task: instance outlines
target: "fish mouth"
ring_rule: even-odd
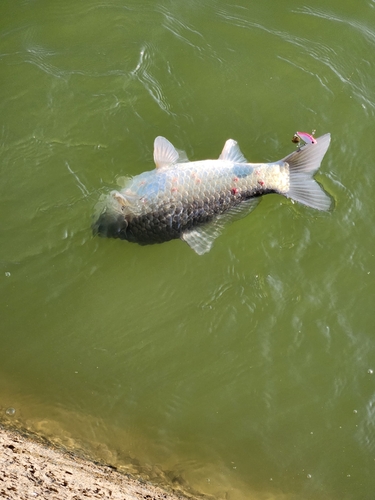
[[[99,215],[98,219],[92,224],[92,231],[94,236],[98,236],[102,237],[126,239],[126,231],[128,223],[122,214],[117,214],[109,213],[106,211]]]

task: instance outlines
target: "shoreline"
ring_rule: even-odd
[[[119,472],[116,467],[95,462],[87,458],[81,457],[65,449],[58,447],[36,435],[18,429],[8,428],[0,423],[0,497],[9,500],[27,500],[35,498],[57,500],[79,500],[83,498],[121,500],[190,500],[197,497],[204,498],[200,495],[194,496],[174,490],[169,491],[140,478],[134,477],[127,473]]]

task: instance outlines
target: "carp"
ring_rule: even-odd
[[[214,241],[226,223],[235,219],[246,215],[254,209],[261,196],[271,193],[276,193],[318,210],[329,210],[331,203],[331,199],[313,178],[318,169],[330,143],[330,134],[326,134],[305,144],[281,160],[270,163],[249,163],[243,155],[236,141],[228,139],[218,159],[195,161],[189,161],[184,152],[178,150],[164,137],[158,136],[154,142],[154,158],[156,169],[144,172],[129,179],[123,189],[111,191],[100,205],[100,213],[93,226],[93,233],[106,237],[118,238],[143,245],[147,244],[160,243],[179,238],[184,241],[200,256],[210,250]]]

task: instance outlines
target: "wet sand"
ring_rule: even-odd
[[[69,452],[25,436],[15,431],[7,430],[0,426],[0,497],[9,500],[27,500],[35,498],[57,500],[105,499],[118,500],[137,500],[141,499],[154,500],[183,500],[197,498],[190,496],[185,496],[177,492],[168,492],[143,480],[118,472],[114,467],[98,464],[76,456]]]

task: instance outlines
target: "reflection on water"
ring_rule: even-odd
[[[353,7],[333,0],[308,5],[292,0],[283,3],[213,2],[88,2],[56,4],[42,1],[16,2],[0,6],[1,124],[0,200],[2,217],[0,258],[2,306],[0,401],[1,421],[30,430],[56,442],[160,482],[218,498],[373,499],[374,404],[373,285],[374,261],[372,134],[375,99],[371,58],[375,38],[373,1]],[[217,158],[226,139],[236,138],[249,161],[271,161],[287,155],[294,147],[290,140],[296,130],[315,130],[318,135],[331,131],[333,140],[317,177],[336,202],[331,213],[320,213],[274,195],[267,196],[251,215],[228,226],[209,254],[198,258],[181,240],[148,247],[92,237],[90,230],[95,203],[125,177],[152,169],[152,144],[156,135],[165,135],[192,159]]]

